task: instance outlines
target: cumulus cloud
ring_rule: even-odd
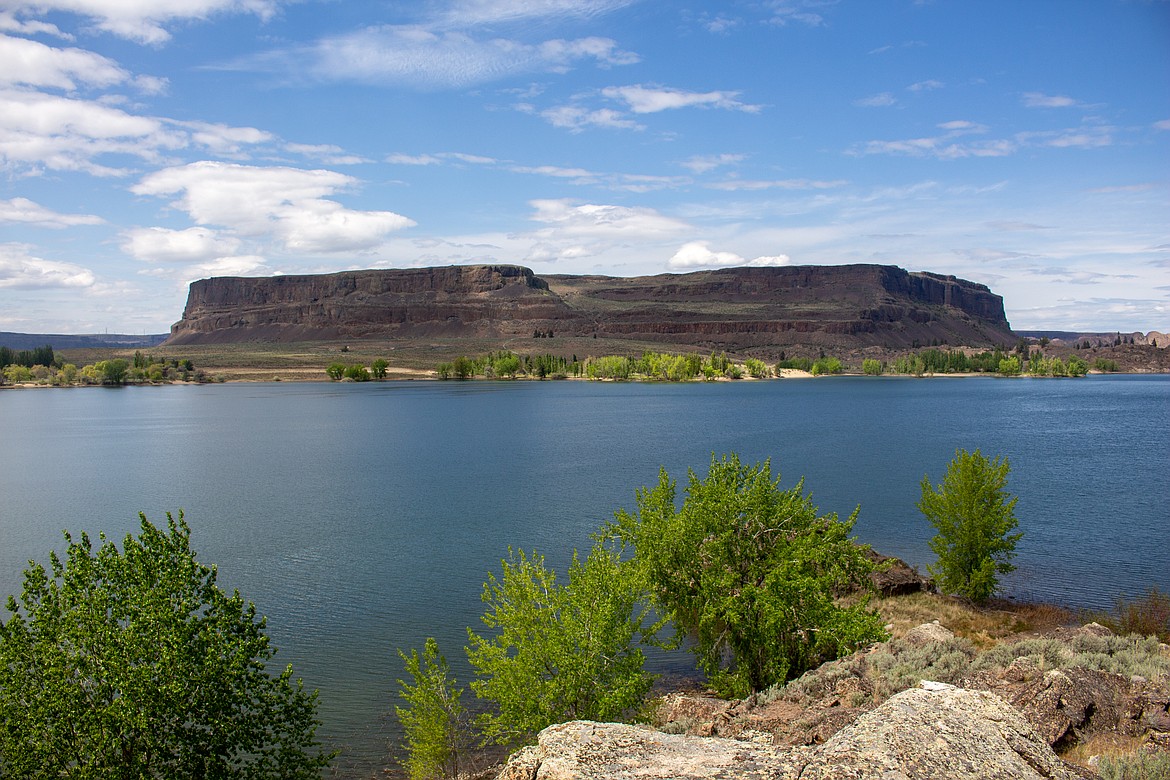
[[[0,84],[75,90],[79,84],[96,87],[107,87],[128,81],[131,75],[109,58],[77,48],[55,48],[30,39],[0,35]]]
[[[272,238],[287,252],[324,253],[361,250],[374,247],[390,233],[417,224],[406,217],[389,211],[362,211],[347,209],[329,197],[358,184],[352,177],[326,170],[306,170],[284,167],[259,167],[208,161],[167,168],[148,175],[131,189],[137,194],[156,196],[179,195],[172,205],[185,211],[197,224],[223,226],[241,237]]]
[[[845,180],[820,180],[798,179],[770,180],[754,180],[730,179],[722,182],[718,182],[707,185],[710,189],[728,191],[758,191],[772,189],[792,190],[821,189],[829,189],[843,186],[849,182]]]
[[[670,88],[639,85],[618,86],[602,89],[602,94],[608,98],[625,103],[633,113],[640,114],[661,112],[667,110],[691,107],[720,108],[755,113],[762,107],[743,103],[737,99],[740,93],[736,91],[695,92]]]
[[[92,20],[98,29],[136,42],[156,45],[164,43],[171,37],[165,26],[181,21],[206,19],[215,14],[237,13],[251,13],[266,19],[272,16],[278,8],[277,0],[151,0],[147,2],[127,2],[123,0],[10,0],[5,4],[12,17],[34,17],[54,12],[73,13]]]
[[[31,247],[23,244],[0,244],[0,289],[86,288],[95,285],[95,277],[92,271],[74,264],[42,259],[31,254]]]
[[[141,260],[159,263],[197,263],[231,254],[239,248],[240,240],[232,237],[222,237],[214,231],[204,227],[194,227],[183,230],[176,230],[159,227],[129,229],[123,233],[122,249],[128,254]]]
[[[57,229],[82,225],[96,225],[105,223],[102,218],[94,215],[71,214],[62,214],[55,212],[28,199],[19,197],[8,200],[0,200],[0,223],[16,223]]]
[[[150,161],[158,161],[160,151],[180,148],[187,143],[187,135],[174,131],[158,119],[133,115],[100,103],[14,89],[0,89],[0,166],[84,171],[96,175],[122,175],[124,171],[102,165],[94,160],[102,155],[115,154],[128,155]]]
[[[744,266],[761,267],[781,266],[790,264],[790,259],[787,255],[761,256],[750,260],[731,252],[718,252],[709,248],[709,243],[704,241],[692,241],[683,245],[668,261],[668,266],[673,269],[687,270]]]

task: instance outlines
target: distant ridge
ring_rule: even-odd
[[[157,346],[166,340],[168,334],[135,335],[125,334],[35,334],[8,332],[0,332],[0,345],[15,350],[28,350],[47,345],[57,349],[102,348],[147,348]]]

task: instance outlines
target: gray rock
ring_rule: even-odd
[[[1082,780],[1088,776],[1062,762],[1022,716],[994,694],[935,684],[932,688],[903,691],[836,734],[823,745],[786,749],[730,739],[665,734],[646,727],[578,721],[553,726],[541,732],[537,746],[518,752],[499,776],[500,780],[596,780],[745,778],[768,778],[778,780],[932,780],[946,777],[955,780]]]

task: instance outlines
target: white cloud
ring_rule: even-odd
[[[19,197],[8,200],[0,200],[0,223],[12,223],[32,225],[57,229],[81,225],[94,225],[103,224],[104,219],[93,215],[71,215],[54,212],[28,199]]]
[[[747,155],[739,154],[725,154],[716,155],[694,156],[682,162],[682,166],[697,174],[702,174],[723,166],[733,166],[745,160]]]
[[[95,175],[121,175],[123,171],[98,164],[94,158],[112,154],[127,155],[150,161],[159,160],[159,151],[180,148],[187,143],[186,135],[170,129],[157,119],[133,115],[99,103],[13,89],[0,90],[0,167],[20,167],[86,171]]]
[[[851,153],[859,155],[884,154],[899,156],[928,157],[949,160],[973,157],[998,157],[1007,156],[1017,151],[1020,145],[1017,140],[995,139],[978,141],[960,140],[963,136],[988,133],[988,126],[964,120],[955,120],[939,124],[938,127],[946,132],[938,136],[888,141],[872,141],[853,149]]]
[[[31,255],[29,245],[9,243],[0,245],[0,289],[84,288],[94,286],[95,277],[92,271],[74,264],[47,260]]]
[[[534,18],[571,16],[576,17],[588,17],[604,14],[629,5],[636,0],[459,0],[451,5],[445,16],[447,23],[462,25],[477,25],[521,21]]]
[[[36,20],[19,20],[9,11],[0,11],[0,31],[7,32],[13,32],[24,35],[32,35],[45,34],[68,40],[73,40],[73,36],[63,32],[54,25]]]
[[[819,180],[797,179],[771,180],[752,180],[730,179],[726,181],[709,184],[707,188],[726,191],[758,191],[772,189],[790,190],[825,189],[837,188],[845,185],[849,182],[842,180]]]
[[[540,116],[554,126],[567,129],[575,134],[591,127],[641,130],[645,127],[626,117],[623,113],[610,109],[589,110],[580,106],[568,105],[551,108],[540,112]]]
[[[853,101],[855,106],[864,107],[886,107],[896,105],[897,101],[891,92],[883,92]]]
[[[663,215],[654,209],[643,207],[628,207],[599,204],[579,204],[571,200],[562,199],[558,200],[537,200],[529,202],[535,209],[532,219],[548,226],[542,235],[600,238],[612,240],[654,239],[673,236],[691,229],[687,223]]]
[[[942,82],[934,79],[929,79],[912,84],[906,88],[910,91],[915,92],[931,91],[943,88],[946,85]]]
[[[708,243],[703,241],[692,241],[683,245],[668,261],[668,266],[673,269],[693,270],[698,269],[746,266],[761,267],[789,265],[791,261],[787,255],[763,256],[748,260],[737,254],[730,252],[717,252],[710,249]]]
[[[127,229],[123,235],[122,247],[125,252],[141,260],[157,263],[190,263],[203,262],[235,252],[241,241],[232,237],[221,237],[214,231],[204,227],[194,227],[183,230],[175,230],[159,227]]]
[[[328,144],[313,145],[309,144],[287,143],[284,147],[288,152],[319,160],[329,165],[351,165],[368,163],[371,161],[361,156],[348,154],[339,146]]]
[[[1027,92],[1022,94],[1022,102],[1025,107],[1032,108],[1055,108],[1074,107],[1079,105],[1079,102],[1070,97],[1064,96],[1052,96],[1037,92]]]
[[[17,16],[33,16],[56,12],[73,13],[93,20],[98,29],[137,42],[157,45],[168,41],[171,35],[164,26],[183,20],[201,20],[220,13],[253,13],[265,20],[275,13],[278,7],[276,0],[150,0],[144,3],[131,0],[7,0],[8,11]]]
[[[1155,128],[1161,130],[1170,130],[1170,118],[1165,120],[1161,120],[1153,124]]]
[[[743,111],[750,113],[757,113],[762,107],[740,102],[737,98],[740,93],[736,91],[695,92],[661,87],[650,87],[642,85],[631,85],[618,87],[608,87],[602,90],[602,94],[608,98],[626,103],[630,110],[637,114],[654,113],[666,110],[690,107],[709,107]]]
[[[197,224],[223,226],[241,236],[273,239],[286,251],[302,253],[325,253],[360,250],[374,247],[390,233],[416,224],[413,220],[389,211],[359,211],[346,208],[328,197],[357,185],[357,179],[328,170],[304,170],[285,167],[258,167],[209,161],[163,169],[148,175],[131,189],[137,194],[159,196],[180,195],[173,205],[188,213]]]
[[[97,87],[107,87],[128,81],[130,77],[128,72],[106,57],[77,48],[54,48],[33,40],[0,35],[0,85],[23,85],[45,88],[73,90],[80,84]]]
[[[274,137],[271,133],[251,127],[234,127],[221,124],[198,121],[180,122],[173,123],[189,131],[191,141],[198,146],[220,155],[239,155],[244,146],[252,146],[272,141]]]
[[[269,52],[231,67],[258,68],[283,74],[305,72],[312,77],[325,80],[358,81],[378,85],[395,84],[424,89],[444,89],[461,88],[526,73],[541,72],[565,72],[581,61],[592,61],[603,67],[628,64],[638,61],[636,56],[618,48],[616,42],[607,38],[592,37],[573,40],[550,40],[535,44],[504,38],[483,39],[461,30],[445,30],[419,25],[384,25],[326,38],[303,50]]]

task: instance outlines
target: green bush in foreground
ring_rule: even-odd
[[[407,706],[395,708],[396,715],[402,725],[407,759],[404,763],[411,780],[431,780],[457,777],[472,741],[466,711],[460,701],[463,690],[450,675],[449,664],[439,652],[435,639],[427,638],[422,656],[415,650],[409,656],[399,650],[410,682],[399,679],[400,695]]]
[[[672,620],[678,632],[693,639],[693,650],[710,683],[725,696],[743,696],[796,676],[814,666],[885,637],[881,619],[862,602],[850,607],[838,606],[833,596],[851,587],[869,586],[867,576],[875,567],[849,536],[857,515],[840,522],[835,514],[821,515],[803,491],[803,482],[785,491],[773,480],[769,461],[747,467],[732,455],[712,461],[708,478],[700,479],[692,470],[681,510],[675,507],[676,487],[663,469],[657,486],[637,491],[637,514],[619,511],[605,532],[633,550],[632,564],[654,603]]]
[[[85,533],[76,542],[67,533],[68,557],[64,563],[52,552],[50,570],[30,562],[20,600],[8,597],[9,620],[0,624],[0,776],[28,778],[147,778],[151,777],[316,778],[331,759],[316,743],[316,694],[305,692],[288,667],[275,677],[265,669],[274,654],[254,605],[218,589],[215,569],[198,563],[190,546],[190,531],[181,514],[176,522],[168,513],[167,529],[158,529],[141,516],[140,536],[127,535],[121,551],[103,536],[96,551]]]
[[[1100,760],[1097,770],[1104,780],[1164,780],[1170,777],[1170,754],[1140,754],[1131,756],[1115,757],[1103,756]]]
[[[489,607],[481,619],[492,634],[484,637],[469,629],[468,658],[480,677],[470,683],[477,696],[493,703],[496,709],[480,718],[480,728],[486,740],[506,745],[520,745],[548,725],[575,719],[616,720],[640,705],[654,680],[644,669],[644,656],[639,644],[655,627],[646,625],[647,610],[615,552],[598,543],[584,562],[574,553],[566,584],[557,584],[555,572],[546,568],[542,557],[518,551],[502,562],[502,577],[490,574],[481,598]]]

